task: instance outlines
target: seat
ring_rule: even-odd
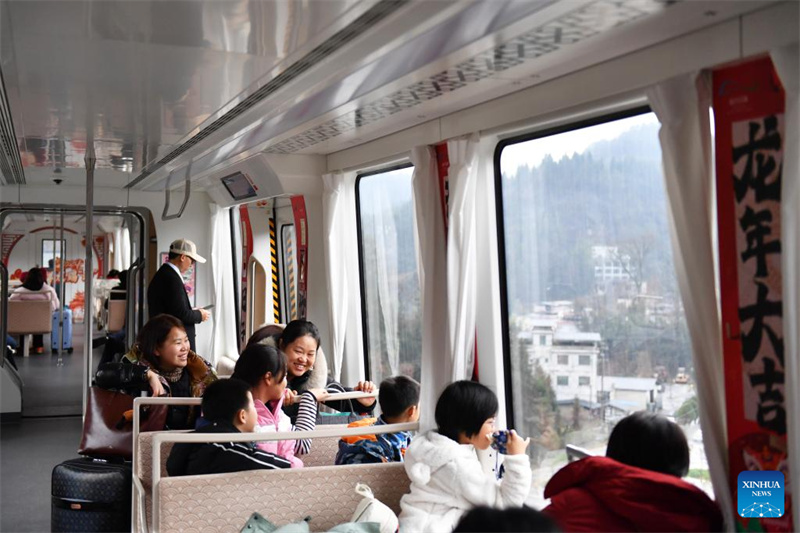
[[[106,323],[106,329],[108,333],[115,333],[120,331],[125,327],[126,308],[127,300],[108,300],[108,315]]]
[[[52,334],[52,319],[51,304],[50,300],[10,300],[8,303],[8,318],[7,327],[8,334],[21,336],[37,334]],[[27,357],[30,344],[29,342],[23,342],[23,355]]]

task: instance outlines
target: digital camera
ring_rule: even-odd
[[[491,447],[497,451],[502,454],[507,454],[507,446],[510,434],[510,430],[500,430],[495,432],[491,436]]]

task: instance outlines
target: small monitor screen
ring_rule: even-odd
[[[251,181],[243,174],[240,172],[220,179],[233,199],[237,201],[256,197],[257,193],[255,188]]]

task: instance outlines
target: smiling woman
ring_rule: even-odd
[[[343,400],[322,401],[319,395],[353,390],[357,391],[370,392],[375,391],[375,385],[369,381],[361,381],[352,389],[345,387],[333,379],[328,373],[327,361],[320,350],[320,336],[318,328],[311,322],[306,320],[294,320],[284,327],[273,324],[262,327],[253,334],[248,342],[248,346],[255,344],[273,345],[286,354],[287,364],[287,387],[292,393],[283,405],[283,410],[291,419],[292,424],[296,424],[301,403],[294,397],[308,390],[313,391],[318,400],[326,406],[337,411],[344,412],[354,410],[362,415],[373,412],[377,402],[374,398],[362,398],[355,401]]]
[[[210,364],[190,349],[187,334],[181,322],[170,315],[162,314],[153,318],[144,325],[137,338],[137,342],[125,356],[122,363],[111,363],[100,366],[95,380],[100,387],[107,388],[123,389],[132,394],[147,390],[154,396],[187,397],[201,397],[207,386],[218,378]],[[184,429],[193,428],[197,413],[194,408],[189,406],[174,406],[169,409],[166,424],[167,429]]]

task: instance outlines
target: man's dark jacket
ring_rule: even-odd
[[[179,443],[174,446],[167,461],[167,473],[172,476],[214,474],[253,470],[286,468],[290,468],[291,463],[281,456],[260,450],[251,442],[234,443],[230,442],[197,444]],[[193,432],[210,434],[219,433],[239,433],[238,429],[230,423],[217,422],[203,427]]]
[[[182,278],[170,265],[165,263],[159,269],[150,282],[147,293],[149,313],[150,318],[165,313],[174,316],[183,323],[189,340],[192,351],[196,351],[195,340],[195,324],[203,321],[201,311],[192,309]]]

